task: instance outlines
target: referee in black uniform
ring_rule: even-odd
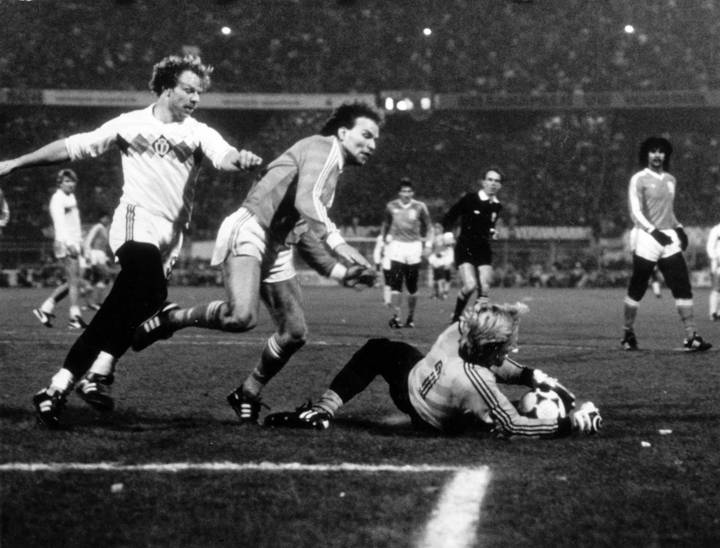
[[[445,237],[450,241],[453,236],[453,230],[459,218],[460,230],[454,250],[455,259],[462,285],[458,294],[452,322],[457,322],[473,293],[477,288],[479,300],[487,301],[492,277],[492,252],[490,241],[496,234],[495,226],[503,206],[498,200],[497,195],[505,178],[503,173],[498,167],[491,167],[482,172],[481,189],[477,192],[465,194],[444,216],[442,222]]]

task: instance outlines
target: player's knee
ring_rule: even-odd
[[[223,331],[234,332],[243,332],[253,329],[257,324],[257,314],[256,312],[245,307],[241,307],[229,305],[226,314],[221,317],[221,323]]]
[[[295,326],[290,329],[280,334],[279,339],[280,346],[286,351],[294,352],[300,349],[306,344],[307,340],[308,331],[306,326]]]

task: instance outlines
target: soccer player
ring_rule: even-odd
[[[716,224],[709,232],[706,244],[706,248],[707,254],[710,260],[710,269],[712,285],[709,297],[709,311],[710,319],[714,321],[720,321],[720,224]]]
[[[88,306],[93,310],[98,310],[105,297],[105,292],[111,278],[110,266],[112,251],[109,244],[109,234],[108,230],[111,220],[108,214],[103,214],[98,221],[88,232],[83,242],[84,257],[88,263],[90,290],[91,295]]]
[[[307,328],[301,300],[301,290],[293,265],[293,249],[308,232],[331,250],[333,255],[350,265],[374,272],[370,263],[360,252],[345,242],[336,226],[330,219],[327,211],[333,201],[339,176],[347,165],[364,165],[375,152],[381,118],[375,109],[363,103],[343,104],[335,109],[318,134],[300,140],[270,163],[262,176],[253,186],[239,209],[224,220],[218,232],[212,260],[213,265],[222,267],[227,298],[183,310],[172,304],[137,328],[133,348],[138,351],[184,327],[200,327],[231,332],[244,332],[254,328],[257,322],[260,299],[264,303],[277,328],[264,346],[258,363],[240,386],[226,398],[242,423],[257,424],[261,403],[261,392],[265,386],[306,342]]]
[[[434,226],[433,249],[427,260],[432,270],[431,275],[431,280],[433,291],[433,297],[444,300],[448,297],[452,274],[452,267],[454,264],[454,253],[452,242],[446,240],[443,231],[442,224],[436,223]]]
[[[403,342],[384,339],[371,339],[358,350],[336,376],[316,404],[306,404],[295,411],[271,414],[264,420],[267,426],[325,429],[329,427],[339,408],[361,392],[380,374],[388,384],[391,398],[398,409],[409,415],[415,427],[456,434],[472,427],[508,436],[550,437],[568,435],[573,432],[594,433],[599,429],[602,420],[598,410],[591,402],[586,402],[575,409],[575,398],[564,386],[538,369],[525,367],[507,357],[516,333],[519,315],[528,308],[521,304],[499,306],[477,302],[462,314],[460,322],[448,326],[425,355],[416,348]],[[548,419],[534,418],[522,415],[501,390],[497,383],[516,384],[555,390],[570,411],[567,417]]]
[[[376,272],[381,273],[382,275],[382,287],[383,303],[387,308],[392,308],[391,293],[391,289],[387,282],[390,278],[390,261],[386,251],[386,242],[381,232],[377,237],[373,252],[373,264],[374,262]]]
[[[0,237],[2,234],[2,229],[7,226],[10,219],[10,210],[9,205],[4,195],[4,192],[0,188]]]
[[[78,306],[81,280],[81,270],[80,261],[82,249],[82,232],[80,216],[75,191],[78,180],[76,173],[71,169],[61,169],[56,178],[57,188],[50,199],[49,210],[53,225],[54,233],[53,253],[55,257],[62,265],[65,275],[65,281],[52,292],[39,308],[34,308],[32,312],[42,324],[48,327],[52,327],[55,305],[61,300],[67,296],[69,300],[68,326],[77,330],[88,326],[83,319],[79,304]]]
[[[391,307],[393,313],[388,325],[394,329],[402,327],[401,320],[403,284],[407,290],[407,315],[404,327],[415,327],[414,316],[417,304],[417,295],[420,264],[422,260],[424,247],[429,251],[432,246],[433,229],[429,212],[424,202],[414,199],[414,189],[410,178],[402,178],[398,188],[398,197],[386,205],[381,233],[386,243],[385,252],[390,261],[390,269],[388,283],[391,289]]]
[[[452,231],[459,218],[460,222],[460,231],[455,244],[454,255],[460,278],[461,284],[451,322],[456,322],[476,289],[480,302],[488,302],[489,290],[492,279],[492,252],[490,241],[496,237],[496,223],[503,207],[497,197],[505,177],[502,171],[496,167],[490,167],[483,172],[479,191],[475,193],[467,193],[455,204],[451,207],[442,220],[442,224],[448,241],[453,237]]]
[[[641,145],[639,151],[639,163],[644,168],[631,177],[628,191],[630,212],[634,225],[631,240],[635,242],[633,248],[633,269],[624,303],[624,333],[620,343],[624,350],[637,350],[638,344],[634,329],[639,304],[647,289],[652,272],[656,265],[660,271],[675,300],[676,308],[685,329],[684,349],[691,352],[708,350],[712,345],[704,341],[697,333],[693,307],[693,297],[687,265],[682,252],[688,247],[688,239],[683,227],[676,218],[673,207],[676,190],[676,178],[668,173],[670,158],[673,150],[669,141],[661,137],[649,137]]]
[[[194,119],[192,115],[209,84],[211,69],[195,56],[169,56],[154,65],[149,87],[158,98],[149,107],[120,115],[92,131],[57,140],[31,153],[0,163],[0,177],[20,168],[95,157],[115,147],[121,152],[124,181],[120,201],[114,213],[109,235],[110,244],[122,268],[111,290],[87,328],[72,346],[61,369],[52,377],[49,386],[36,394],[33,402],[39,422],[51,428],[60,426],[60,416],[68,394],[77,382],[77,392],[87,403],[101,410],[113,409],[113,401],[109,393],[116,362],[130,346],[134,328],[160,308],[167,296],[167,277],[181,248],[183,231],[189,220],[198,172],[202,158],[207,157],[217,169],[228,171],[248,170],[260,164],[262,159],[248,150],[238,150],[226,142],[217,131]]]

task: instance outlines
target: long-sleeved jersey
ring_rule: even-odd
[[[227,154],[235,149],[223,139],[217,131],[191,117],[186,118],[180,122],[164,123],[153,116],[153,104],[144,109],[128,112],[108,121],[93,131],[70,136],[64,141],[71,160],[98,156],[116,145],[122,153],[123,185],[120,201],[121,205],[141,208],[178,226],[182,226],[189,221],[197,178],[202,158],[207,157],[217,169]]]
[[[471,250],[481,241],[488,241],[491,237],[497,221],[502,210],[502,205],[496,197],[490,198],[483,190],[478,192],[466,194],[448,210],[442,220],[443,230],[447,232],[451,232],[459,218],[460,222],[460,233],[457,240],[456,247]]]
[[[496,429],[506,435],[539,436],[567,435],[571,430],[570,419],[566,417],[559,419],[539,419],[522,416],[497,385],[498,381],[510,384],[529,384],[527,376],[533,372],[508,359],[498,368],[489,368],[464,362],[458,355],[459,332],[457,324],[452,324],[440,335],[431,349],[412,369],[408,378],[408,387],[410,402],[420,417],[427,423],[442,431],[452,431],[461,426],[478,422],[494,425]]]
[[[67,194],[60,189],[57,189],[51,198],[49,205],[49,212],[51,216],[55,233],[54,240],[66,245],[73,245],[79,248],[82,241],[82,234],[81,223],[77,201],[74,194]]]
[[[251,188],[241,206],[254,214],[258,222],[276,243],[297,243],[298,233],[309,229],[332,249],[345,242],[335,224],[329,219],[327,211],[333,203],[338,178],[344,165],[340,142],[333,136],[312,135],[297,142],[268,165],[263,175]]]
[[[432,224],[429,212],[427,206],[419,200],[411,199],[408,203],[404,203],[399,198],[391,201],[387,204],[384,212],[383,231],[384,236],[390,235],[393,241],[408,242],[415,242],[420,241],[428,235],[431,231]]]
[[[635,227],[649,232],[656,228],[662,230],[675,228],[680,225],[674,214],[674,200],[676,188],[676,180],[670,173],[657,173],[647,168],[636,173],[631,177],[628,190],[630,214]]]

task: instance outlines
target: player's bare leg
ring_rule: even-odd
[[[458,321],[473,293],[478,288],[478,280],[475,266],[469,263],[461,263],[458,267],[461,283],[461,287],[458,293],[455,309],[451,321],[454,322]]]

